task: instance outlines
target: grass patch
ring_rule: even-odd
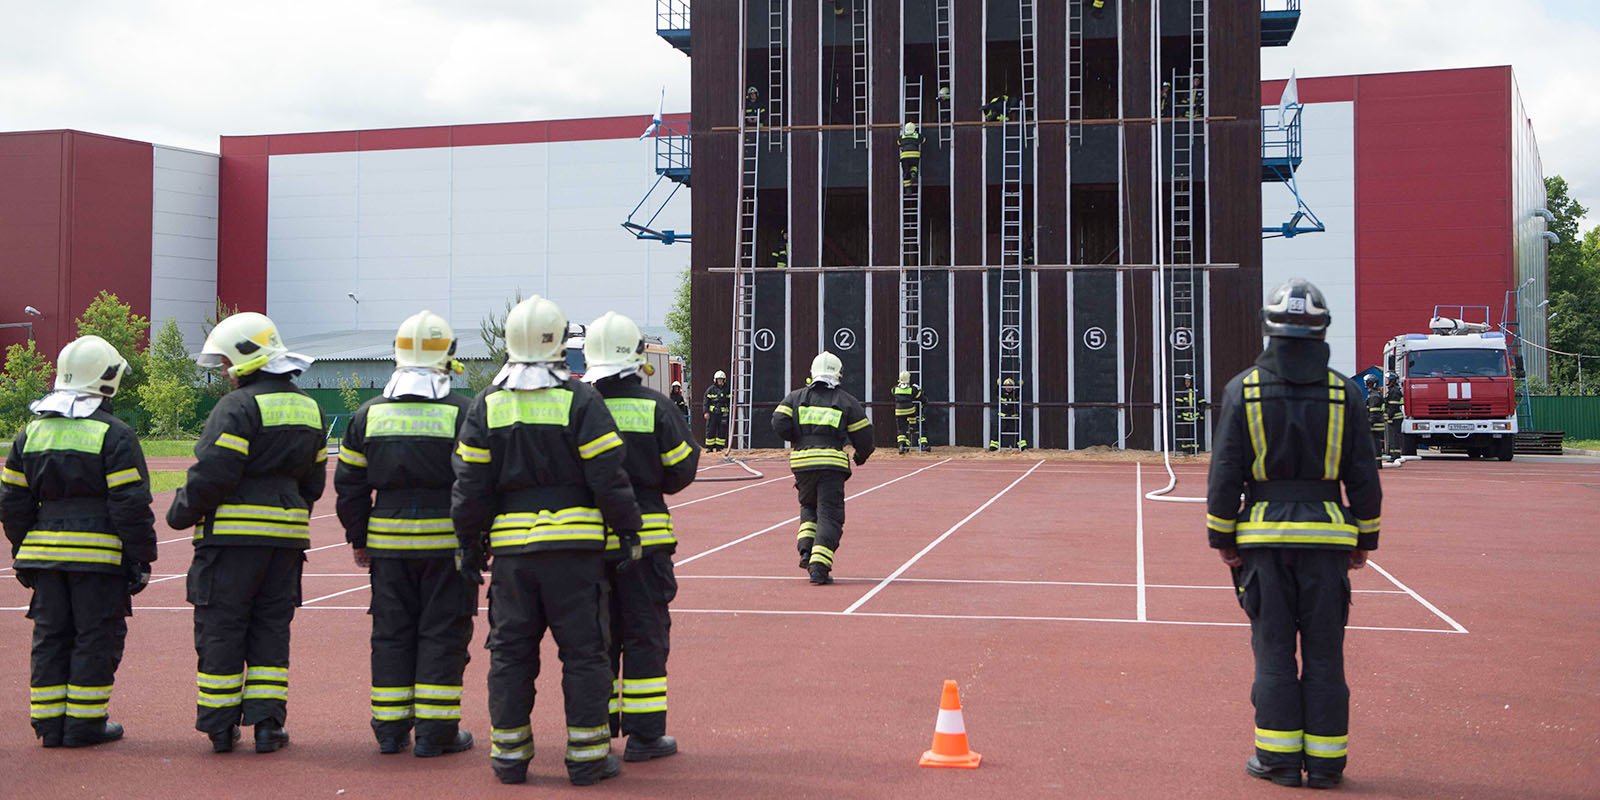
[[[150,487],[152,494],[158,494],[162,492],[172,491],[184,485],[186,477],[186,472],[182,470],[158,470],[150,472]]]
[[[1564,446],[1570,448],[1600,451],[1600,440],[1588,439],[1575,439],[1569,438],[1564,440]]]
[[[189,439],[147,439],[140,442],[146,457],[184,457],[193,456],[195,440]]]

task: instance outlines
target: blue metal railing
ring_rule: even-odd
[[[1287,107],[1273,106],[1263,107],[1261,111],[1262,129],[1262,160],[1265,165],[1283,165],[1287,167],[1298,167],[1303,158],[1301,113],[1303,106],[1298,103]]]
[[[689,136],[675,130],[663,129],[655,138],[656,172],[675,182],[688,185],[691,173],[691,141]]]
[[[1262,12],[1300,11],[1301,0],[1262,0],[1261,7]]]
[[[688,31],[690,27],[690,0],[657,0],[656,7],[657,31]],[[1293,3],[1298,7],[1298,0],[1287,0]]]

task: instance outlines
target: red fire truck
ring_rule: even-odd
[[[1384,348],[1385,370],[1399,375],[1404,397],[1403,454],[1414,455],[1418,446],[1461,451],[1474,458],[1492,456],[1502,461],[1512,461],[1518,424],[1511,352],[1505,334],[1490,329],[1488,307],[1436,306],[1427,334],[1407,334],[1394,338]],[[1481,311],[1482,321],[1468,321],[1462,317],[1477,317]],[[1456,316],[1442,315],[1453,310]]]

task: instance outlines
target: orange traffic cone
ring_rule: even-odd
[[[957,683],[953,680],[945,680],[936,725],[932,748],[924,753],[919,763],[922,767],[934,767],[976,769],[980,764],[981,754],[970,751],[964,724]]]

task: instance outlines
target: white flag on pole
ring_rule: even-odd
[[[1290,78],[1287,82],[1281,95],[1278,106],[1279,120],[1279,127],[1287,125],[1288,116],[1291,111],[1301,105],[1298,96],[1296,75],[1292,70]]]
[[[645,130],[638,139],[641,141],[656,134],[663,121],[664,101],[664,86],[661,95],[661,101],[658,106],[658,110]]]

